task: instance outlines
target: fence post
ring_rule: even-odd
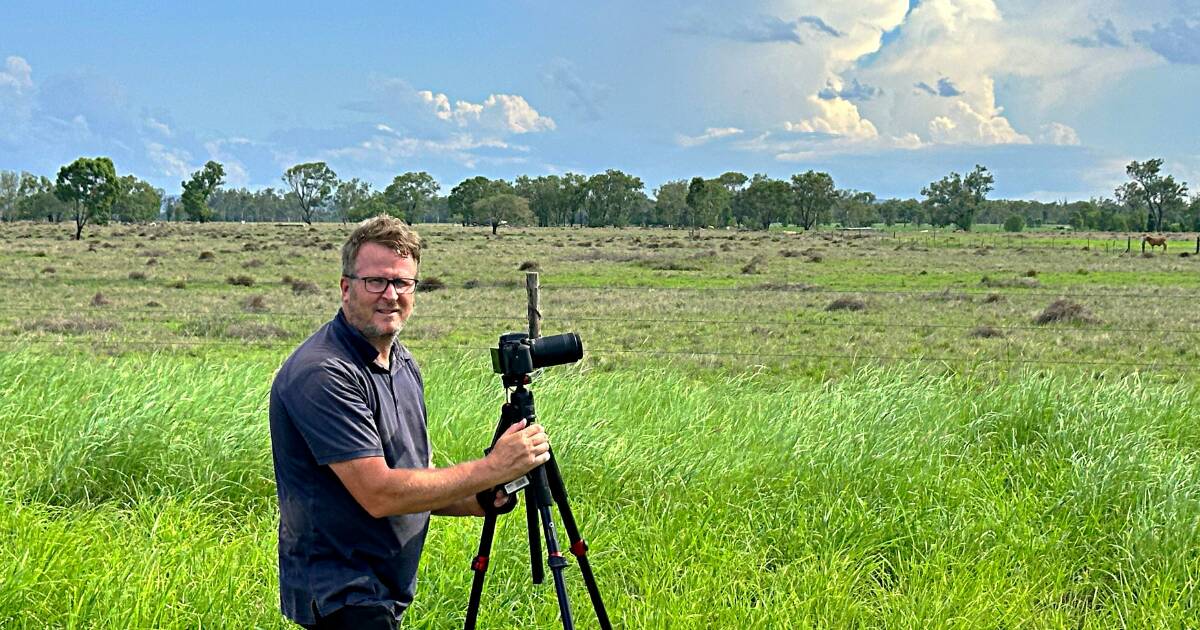
[[[526,272],[526,282],[528,309],[527,307],[529,334],[530,338],[540,338],[540,333],[541,315],[540,311],[539,278],[539,272]]]
[[[1196,254],[1200,256],[1200,236],[1197,236],[1196,243]]]
[[[1131,249],[1131,237],[1127,235],[1127,247],[1125,251],[1125,253],[1130,253]]]

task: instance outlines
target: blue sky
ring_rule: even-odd
[[[665,181],[734,170],[781,177],[811,169],[830,171],[839,186],[906,198],[946,173],[984,164],[996,174],[996,197],[1054,199],[1111,195],[1130,160],[1163,157],[1168,172],[1200,189],[1200,0],[1037,2],[1030,0],[869,0],[829,3],[784,0],[557,3],[522,0],[448,3],[376,2],[208,2],[204,6],[149,2],[59,3],[8,1],[0,11],[0,168],[47,174],[80,155],[110,155],[121,173],[133,173],[175,194],[181,180],[211,158],[226,164],[228,186],[279,187],[282,170],[300,161],[325,160],[342,178],[359,177],[381,188],[397,173],[425,169],[447,190],[469,176],[505,177],[620,169],[643,178],[648,194]]]

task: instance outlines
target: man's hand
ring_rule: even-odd
[[[497,441],[491,451],[485,458],[488,463],[505,482],[518,478],[538,466],[547,462],[550,458],[548,438],[542,426],[538,424],[528,425],[525,419],[511,425]]]

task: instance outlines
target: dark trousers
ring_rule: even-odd
[[[324,617],[319,618],[317,622],[311,625],[301,624],[307,630],[397,630],[398,623],[390,609],[382,606],[345,606]]]

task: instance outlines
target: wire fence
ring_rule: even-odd
[[[946,355],[894,355],[863,353],[730,352],[725,351],[594,348],[588,345],[587,355],[612,356],[629,354],[673,358],[690,358],[787,359],[801,362],[830,361],[856,362],[867,361],[898,363],[936,363],[945,364],[1062,366],[1083,367],[1101,370],[1117,368],[1124,370],[1135,369],[1150,371],[1165,370],[1184,372],[1200,371],[1200,364],[1147,361],[1104,361],[1068,360],[1048,358],[956,356]],[[0,339],[0,348],[13,349],[32,345],[86,347],[119,351],[124,348],[137,348],[143,351],[189,349],[218,349],[293,350],[297,344],[293,341],[216,340],[204,339],[176,340],[152,339],[131,339],[109,340],[76,337],[47,339]],[[422,353],[467,352],[490,353],[491,346],[449,345],[433,345],[418,343],[405,343],[409,350]]]

